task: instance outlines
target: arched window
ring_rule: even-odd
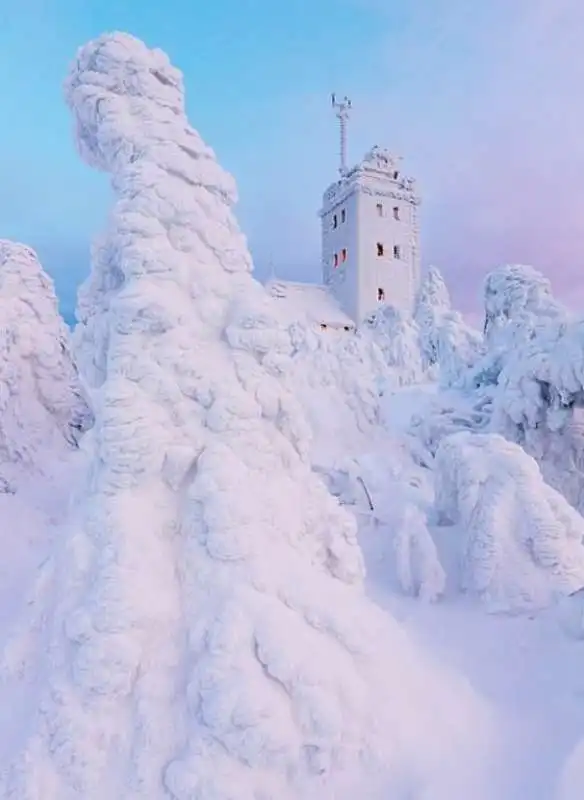
[[[347,249],[345,248],[343,248],[341,252],[341,261],[344,262],[346,261],[347,257]]]
[[[384,246],[383,244],[378,242],[377,245],[377,256],[379,257],[383,257],[384,253]]]
[[[335,253],[333,257],[333,265],[335,268],[338,267],[339,263],[339,257],[337,253]]]
[[[377,291],[378,297],[377,295],[378,302],[383,302],[385,299],[385,293],[383,288],[378,288],[378,293]]]

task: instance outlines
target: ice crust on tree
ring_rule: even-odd
[[[370,800],[467,800],[482,783],[480,759],[486,759],[490,718],[472,689],[424,659],[397,623],[370,603],[361,590],[363,565],[353,522],[309,467],[308,425],[297,402],[276,374],[279,355],[289,347],[264,289],[251,278],[251,258],[232,212],[236,187],[185,117],[182,77],[164,54],[125,34],[110,34],[80,49],[66,84],[66,98],[76,120],[79,149],[87,162],[111,174],[116,200],[107,231],[95,251],[91,275],[81,295],[78,352],[95,403],[96,423],[86,441],[91,460],[87,494],[56,557],[41,571],[27,632],[40,628],[42,635],[28,654],[28,670],[37,670],[38,709],[23,708],[10,768],[3,773],[0,795],[19,800],[129,800],[140,797],[182,800],[316,800],[366,797]],[[18,659],[4,657],[3,676],[17,678],[28,653]]]
[[[494,610],[519,610],[546,606],[559,594],[568,594],[584,587],[584,520],[559,493],[545,483],[536,462],[517,445],[496,434],[458,432],[444,439],[438,449],[434,465],[437,516],[445,524],[456,525],[462,540],[460,551],[460,582],[463,589],[476,593]]]
[[[53,282],[43,270],[34,251],[25,245],[5,240],[0,241],[0,491],[14,491],[23,473],[41,472],[52,467],[47,462],[75,447],[82,433],[91,423],[91,415],[70,352],[68,331],[59,313]]]
[[[467,371],[477,360],[482,352],[482,336],[465,322],[461,314],[452,310],[450,296],[444,280],[439,270],[434,267],[430,267],[418,291],[414,309],[414,319],[420,330],[420,344],[423,368],[435,376],[443,387],[459,385],[466,375]]]

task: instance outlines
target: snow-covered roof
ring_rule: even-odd
[[[332,328],[355,328],[355,323],[341,309],[335,299],[325,286],[321,285],[279,280],[272,280],[265,286],[270,294],[281,301],[283,317],[292,321],[300,318],[303,314],[308,317],[311,322],[320,326],[325,325]]]

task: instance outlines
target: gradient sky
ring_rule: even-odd
[[[84,166],[75,152],[69,114],[62,101],[61,84],[77,46],[107,30],[126,30],[165,50],[184,73],[190,121],[215,149],[222,164],[236,175],[240,191],[239,218],[249,238],[259,277],[266,276],[271,260],[280,277],[319,280],[319,204],[322,191],[335,176],[338,137],[329,104],[329,92],[349,93],[355,106],[349,134],[350,159],[355,162],[373,143],[387,145],[404,157],[404,169],[417,177],[424,200],[421,216],[424,264],[434,263],[444,271],[457,304],[465,310],[475,309],[484,271],[506,262],[530,263],[549,274],[557,293],[573,304],[584,304],[584,0],[212,0],[5,0],[0,6],[0,235],[34,245],[56,281],[66,314],[70,314],[78,284],[88,272],[90,238],[102,228],[110,199],[106,178]]]

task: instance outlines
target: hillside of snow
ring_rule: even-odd
[[[0,385],[0,515],[5,557],[0,570],[0,797],[24,800],[580,800],[584,787],[584,495],[581,413],[584,395],[582,324],[554,298],[549,281],[529,266],[509,265],[490,272],[483,287],[484,327],[475,331],[453,307],[443,275],[431,267],[419,289],[412,316],[385,304],[355,328],[336,316],[322,292],[261,286],[254,278],[251,254],[234,215],[236,184],[186,117],[183,78],[165,54],[124,33],[102,35],[79,50],[65,83],[65,98],[75,124],[77,149],[87,164],[109,175],[115,199],[106,227],[93,245],[90,275],[78,291],[77,324],[71,338],[58,313],[53,286],[29,247],[0,241],[0,329],[3,339]]]

